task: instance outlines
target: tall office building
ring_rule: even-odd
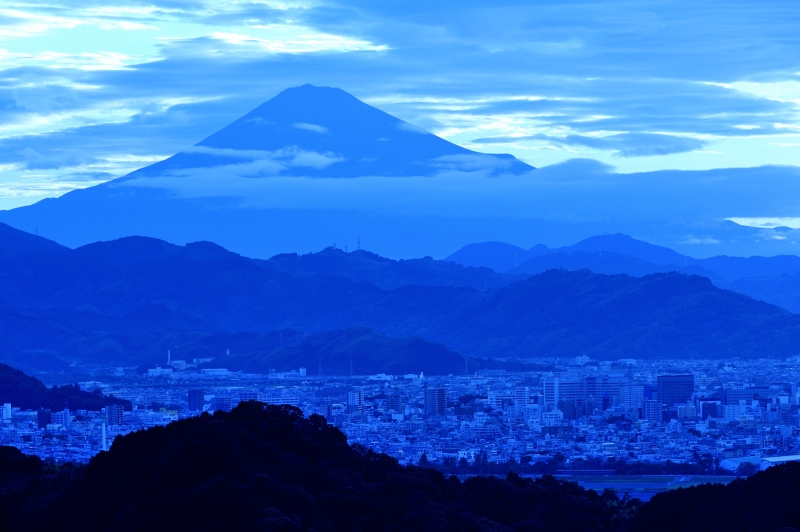
[[[520,407],[524,407],[530,403],[530,391],[528,387],[516,387],[514,390],[514,402],[515,406]]]
[[[106,420],[109,425],[119,425],[123,424],[123,415],[124,409],[122,405],[108,405],[106,408]]]
[[[687,403],[691,397],[694,390],[694,375],[661,375],[657,377],[657,384],[658,400],[667,407],[671,407],[677,403]]]
[[[3,407],[3,419],[6,420],[10,420],[12,416],[12,408],[11,403],[5,403]]]
[[[447,410],[446,391],[444,388],[427,388],[425,391],[424,401],[425,399],[425,413],[429,415],[445,415]]]
[[[585,395],[584,379],[562,379],[556,378],[545,380],[543,384],[545,405],[550,406],[557,407],[560,401],[575,401],[582,407]]]
[[[204,390],[200,389],[189,389],[188,392],[188,407],[189,411],[195,411],[199,412],[203,410],[204,402]]]

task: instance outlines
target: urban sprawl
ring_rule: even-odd
[[[518,373],[499,370],[481,370],[468,375],[428,376],[423,374],[351,376],[312,375],[306,369],[257,375],[196,367],[209,360],[175,361],[142,374],[131,368],[93,368],[93,380],[78,383],[81,388],[132,401],[132,412],[111,404],[102,411],[68,410],[21,410],[12,404],[4,404],[0,443],[49,460],[85,462],[111,444],[116,436],[208,412],[233,409],[239,402],[251,400],[299,407],[305,415],[320,414],[346,434],[349,441],[397,458],[402,464],[417,464],[422,460],[432,465],[517,462],[528,465],[557,458],[559,471],[600,472],[609,462],[686,464],[705,456],[719,468],[734,472],[746,463],[759,470],[779,462],[799,459],[800,356],[788,360],[682,361],[645,361],[632,359],[608,362],[579,358],[537,361],[547,371]]]

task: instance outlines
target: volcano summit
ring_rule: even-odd
[[[432,222],[393,208],[386,202],[416,207],[438,188],[438,196],[451,194],[443,188],[461,187],[461,183],[505,176],[521,177],[535,169],[510,155],[488,155],[468,150],[366,104],[340,89],[306,85],[286,90],[208,138],[174,156],[111,181],[22,208],[0,212],[0,221],[30,232],[36,231],[65,245],[73,246],[134,235],[151,236],[179,243],[211,239],[238,252],[265,258],[282,251],[306,251],[361,237],[372,243],[410,242],[432,227]],[[439,216],[438,207],[431,202],[430,216]],[[443,249],[451,249],[458,240],[443,242]],[[403,255],[403,250],[385,250],[389,255]],[[452,232],[448,223],[439,236]]]

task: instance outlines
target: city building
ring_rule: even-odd
[[[47,427],[47,425],[51,423],[51,409],[40,409],[37,413],[37,425],[39,429],[43,429]]]
[[[685,375],[659,375],[657,378],[657,386],[658,400],[667,407],[671,407],[677,403],[687,403],[690,399],[694,391],[694,375],[689,374]]]
[[[106,422],[110,425],[123,425],[123,415],[124,409],[122,405],[108,405],[106,408]]]
[[[204,402],[204,389],[189,389],[188,392],[188,410],[195,412],[200,412],[203,410]]]
[[[218,397],[214,397],[213,404],[213,411],[222,411],[229,412],[232,408],[232,397],[220,397],[216,396]]]
[[[642,415],[642,419],[655,423],[661,423],[663,420],[663,406],[660,400],[646,400],[643,402]]]
[[[64,411],[52,412],[51,415],[51,424],[56,425],[61,425],[63,428],[68,429],[70,428],[70,424],[71,418],[69,410],[65,409]]]
[[[443,388],[425,388],[424,403],[425,413],[428,415],[442,415],[446,414],[447,409],[446,394],[446,390]]]

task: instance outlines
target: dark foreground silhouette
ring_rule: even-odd
[[[506,477],[472,477],[462,482],[432,469],[400,466],[393,458],[347,444],[344,434],[317,415],[305,419],[297,408],[246,402],[229,413],[206,414],[116,439],[110,451],[98,455],[86,466],[48,464],[8,447],[0,447],[0,531],[70,530],[93,531],[141,530],[388,531],[631,531],[714,531],[793,532],[800,524],[800,463],[778,466],[725,486],[711,484],[659,494],[643,506],[638,500],[620,499],[611,489],[599,494],[547,475],[533,481],[510,472]]]
[[[0,478],[3,482],[1,530],[182,530],[379,531],[383,530],[490,531],[513,530],[557,531],[626,530],[639,501],[619,500],[611,490],[601,495],[547,476],[534,481],[509,474],[507,478],[475,477],[463,482],[430,469],[400,466],[393,458],[347,444],[344,434],[317,415],[305,419],[297,408],[248,402],[227,413],[208,414],[115,439],[111,451],[99,454],[85,467],[51,466],[6,447],[0,455]]]
[[[727,485],[717,484],[708,484],[687,488],[680,488],[657,495],[641,508],[635,519],[635,530],[656,532],[661,531],[705,532],[710,531],[743,532],[796,532],[800,525],[800,463],[787,463],[758,473],[746,479],[739,479]]]

